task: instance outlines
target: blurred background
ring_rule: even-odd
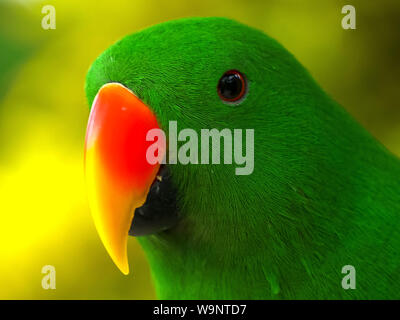
[[[107,47],[123,36],[156,23],[187,16],[226,16],[263,30],[283,44],[311,73],[323,88],[395,154],[400,155],[400,58],[400,0],[368,1],[314,0],[310,1],[236,0],[225,1],[205,0],[195,1],[173,0],[165,1],[143,0],[83,1],[74,0],[56,1],[0,0],[0,299],[150,299],[155,297],[148,265],[143,253],[134,238],[130,238],[128,245],[131,274],[124,277],[113,264],[98,238],[87,204],[83,175],[83,149],[88,110],[84,94],[85,75],[92,61]],[[341,9],[346,3],[356,7],[357,30],[343,30],[341,26]],[[42,277],[41,270],[44,265],[54,265],[56,269],[56,290],[44,290],[41,286]],[[44,30],[41,26],[43,5],[52,4],[56,10],[56,30]]]

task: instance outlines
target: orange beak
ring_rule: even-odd
[[[129,274],[127,251],[128,232],[131,225],[135,209],[143,205],[146,199],[147,194],[159,168],[159,164],[149,164],[146,158],[146,152],[149,146],[155,142],[146,141],[147,132],[152,129],[159,128],[156,117],[148,107],[127,88],[117,83],[108,83],[101,88],[94,100],[88,122],[85,145],[85,173],[89,203],[96,228],[105,247],[114,262],[124,274]]]

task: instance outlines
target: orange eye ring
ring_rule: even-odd
[[[218,83],[217,90],[219,97],[225,102],[237,102],[243,98],[247,90],[247,85],[246,80],[243,74],[237,70],[229,70],[224,73],[220,79]]]

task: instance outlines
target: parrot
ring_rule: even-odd
[[[290,299],[400,299],[400,160],[377,140],[319,85],[297,59],[280,44],[262,31],[225,17],[192,17],[163,22],[126,36],[114,43],[95,59],[86,74],[85,91],[90,109],[85,141],[85,175],[89,206],[100,238],[113,261],[124,274],[128,274],[127,242],[129,236],[136,237],[148,260],[157,299]],[[236,163],[200,163],[195,159],[186,163],[176,161],[176,144],[182,149],[185,141],[169,130],[171,121],[175,121],[179,129],[190,128],[198,133],[203,129],[254,130],[254,146],[244,139],[241,148],[253,147],[254,168],[250,174],[235,174]],[[160,143],[155,155],[166,160],[150,163],[145,156],[155,141]],[[147,135],[153,128],[166,133],[151,140]],[[221,134],[222,145],[228,143]],[[207,152],[215,150],[209,143]]]

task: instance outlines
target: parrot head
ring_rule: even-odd
[[[85,150],[85,168],[89,201],[97,230],[110,256],[123,273],[128,274],[127,244],[128,234],[158,241],[161,247],[182,245],[189,251],[215,252],[221,256],[257,250],[257,242],[269,235],[268,229],[278,225],[292,206],[292,193],[302,176],[310,172],[307,157],[312,151],[307,139],[313,139],[312,129],[317,125],[310,109],[325,96],[302,66],[277,42],[261,32],[226,18],[190,18],[163,23],[125,37],[104,51],[94,62],[88,72],[86,82],[86,93],[91,109],[87,130]],[[254,129],[254,170],[244,175],[235,174],[236,163],[225,164],[171,163],[170,144],[174,139],[181,146],[184,139],[176,139],[170,129],[171,120],[176,122],[178,130],[191,128],[200,134],[201,129],[231,129]],[[162,129],[165,133],[165,149],[159,148],[158,156],[167,158],[166,164],[150,163],[146,160],[146,152],[154,142],[145,138],[151,129]],[[245,154],[247,139],[243,139],[239,151]],[[286,231],[282,229],[283,238]]]

